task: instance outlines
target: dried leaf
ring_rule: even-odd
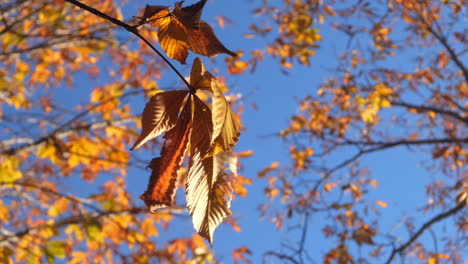
[[[197,57],[196,59],[195,57],[192,67],[190,77],[190,85],[194,87],[196,89],[207,90],[211,91],[211,83],[212,79],[214,79],[213,75],[207,71],[202,63],[201,59]]]
[[[240,134],[240,126],[237,120],[224,96],[222,92],[219,88],[215,80],[212,81],[213,99],[213,103],[212,116],[214,128],[212,139],[211,143],[214,150],[216,151],[216,147],[220,147],[224,152],[231,152],[233,149],[237,141]]]
[[[230,208],[230,195],[232,191],[230,186],[226,179],[227,176],[224,170],[224,166],[226,159],[225,154],[221,153],[217,155],[203,158],[200,153],[194,153],[191,157],[186,189],[187,206],[192,217],[193,224],[196,231],[211,243],[213,242],[213,232],[222,221],[231,214]]]
[[[202,10],[206,2],[206,0],[202,0],[190,6],[189,6],[181,8],[182,4],[184,1],[176,2],[175,7],[172,13],[176,16],[179,21],[188,28],[198,29],[199,28],[201,13],[202,15]]]
[[[188,92],[180,90],[170,91],[156,94],[146,105],[142,115],[142,132],[131,149],[137,149],[149,140],[154,138],[169,130],[175,126],[180,109],[183,101]]]
[[[219,40],[216,36],[211,26],[204,21],[200,21],[200,25],[199,29],[188,29],[187,32],[189,46],[192,51],[198,54],[209,57],[213,57],[222,53],[226,53],[227,54],[235,57],[237,55],[235,52],[231,51],[224,46]]]
[[[191,126],[191,102],[189,99],[185,105],[183,110],[173,129],[166,133],[164,145],[161,153],[161,157],[153,159],[149,166],[152,170],[152,172],[148,186],[148,188],[142,196],[140,197],[150,209],[151,213],[157,209],[162,207],[171,206],[174,201],[175,190],[177,178],[177,173],[180,168],[187,147]]]
[[[211,137],[213,133],[213,126],[212,122],[211,111],[207,105],[196,96],[193,96],[194,102],[194,112],[192,121],[193,123],[193,127],[192,132],[190,138],[191,151],[191,155],[194,153],[200,153],[201,157],[205,157],[210,151],[211,147]]]
[[[164,10],[169,11],[169,6],[150,5],[146,5],[142,17],[140,17],[140,23],[145,23],[149,22],[151,23],[157,20],[157,17],[155,17],[157,14]]]

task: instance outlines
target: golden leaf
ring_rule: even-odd
[[[195,57],[192,67],[190,77],[190,85],[196,89],[207,90],[212,91],[211,87],[211,83],[212,79],[214,79],[213,75],[207,71],[202,63],[201,59],[197,57],[196,59]]]
[[[214,128],[213,134],[211,142],[214,149],[218,146],[222,149],[222,151],[228,152],[232,151],[237,141],[240,134],[240,126],[228,103],[225,98],[214,79],[212,82],[213,97],[213,101],[212,116]]]
[[[167,56],[173,59],[177,60],[182,64],[186,64],[186,59],[188,55],[188,40],[184,25],[177,19],[169,15],[166,10],[161,12],[157,16],[164,17],[156,21],[156,25],[159,26],[158,35],[159,41],[162,49],[166,52]],[[167,13],[167,15],[164,14]]]
[[[156,94],[146,105],[142,115],[142,132],[131,149],[137,149],[149,140],[154,138],[174,127],[183,101],[188,92],[180,90],[170,91]]]
[[[183,1],[175,3],[175,7],[171,13],[167,7],[161,6],[146,6],[143,17],[141,19],[141,23],[149,23],[155,27],[159,27],[158,34],[159,41],[162,48],[170,58],[178,60],[182,64],[186,64],[186,59],[188,55],[188,48],[194,52],[205,56],[212,57],[222,53],[228,54],[235,57],[237,54],[229,50],[220,42],[214,33],[213,29],[205,22],[200,19],[203,8],[207,0],[202,0],[194,4],[186,7],[182,7]]]
[[[232,191],[230,185],[226,180],[227,175],[224,170],[226,155],[222,153],[204,158],[197,152],[191,156],[186,187],[186,192],[187,206],[192,217],[194,227],[197,232],[211,243],[213,242],[213,234],[218,225],[227,217],[231,214],[230,208],[230,195]]]
[[[189,99],[185,105],[183,110],[173,129],[167,132],[164,138],[166,139],[161,153],[161,157],[156,158],[152,160],[149,166],[152,170],[152,172],[148,186],[148,187],[144,194],[140,197],[150,209],[151,213],[157,209],[162,207],[171,206],[174,201],[176,183],[178,174],[177,173],[180,168],[186,150],[191,127],[191,102]]]

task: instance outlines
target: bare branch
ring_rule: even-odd
[[[391,263],[396,254],[400,254],[404,251],[426,231],[434,224],[447,218],[461,211],[466,205],[466,200],[462,200],[464,201],[459,202],[456,206],[447,211],[441,213],[432,218],[421,226],[416,233],[411,236],[403,245],[395,249],[393,249],[389,257],[386,262],[387,264]]]

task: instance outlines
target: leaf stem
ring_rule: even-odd
[[[144,37],[138,32],[137,26],[132,26],[122,21],[108,15],[98,10],[80,2],[76,0],[63,0],[70,3],[97,16],[102,18],[116,25],[125,29],[131,33],[135,35],[148,45],[154,52],[158,54],[158,56],[162,58],[165,62],[179,77],[186,85],[191,92],[192,88],[188,81],[184,77],[166,57],[158,50]]]

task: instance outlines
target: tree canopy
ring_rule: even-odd
[[[317,0],[253,1],[241,4],[207,0],[194,1],[143,3],[137,1],[9,0],[0,2],[0,263],[283,263],[391,263],[412,261],[418,263],[464,263],[467,240],[468,162],[468,90],[466,6],[462,0],[321,1]],[[282,238],[269,234],[247,234],[263,225],[270,225]],[[286,107],[296,86],[307,87],[291,108]],[[275,90],[281,92],[281,106],[268,101]],[[255,213],[235,204],[242,202],[258,208]],[[256,92],[249,80],[268,86]],[[390,177],[379,175],[395,168],[399,173]],[[288,121],[277,117],[273,109],[290,117]],[[243,32],[243,40],[233,41],[235,32]],[[254,119],[265,108],[265,120]],[[231,233],[214,231],[227,225]],[[290,87],[274,86],[283,79]],[[268,123],[263,131],[252,130]],[[242,244],[233,241],[244,236]]]

